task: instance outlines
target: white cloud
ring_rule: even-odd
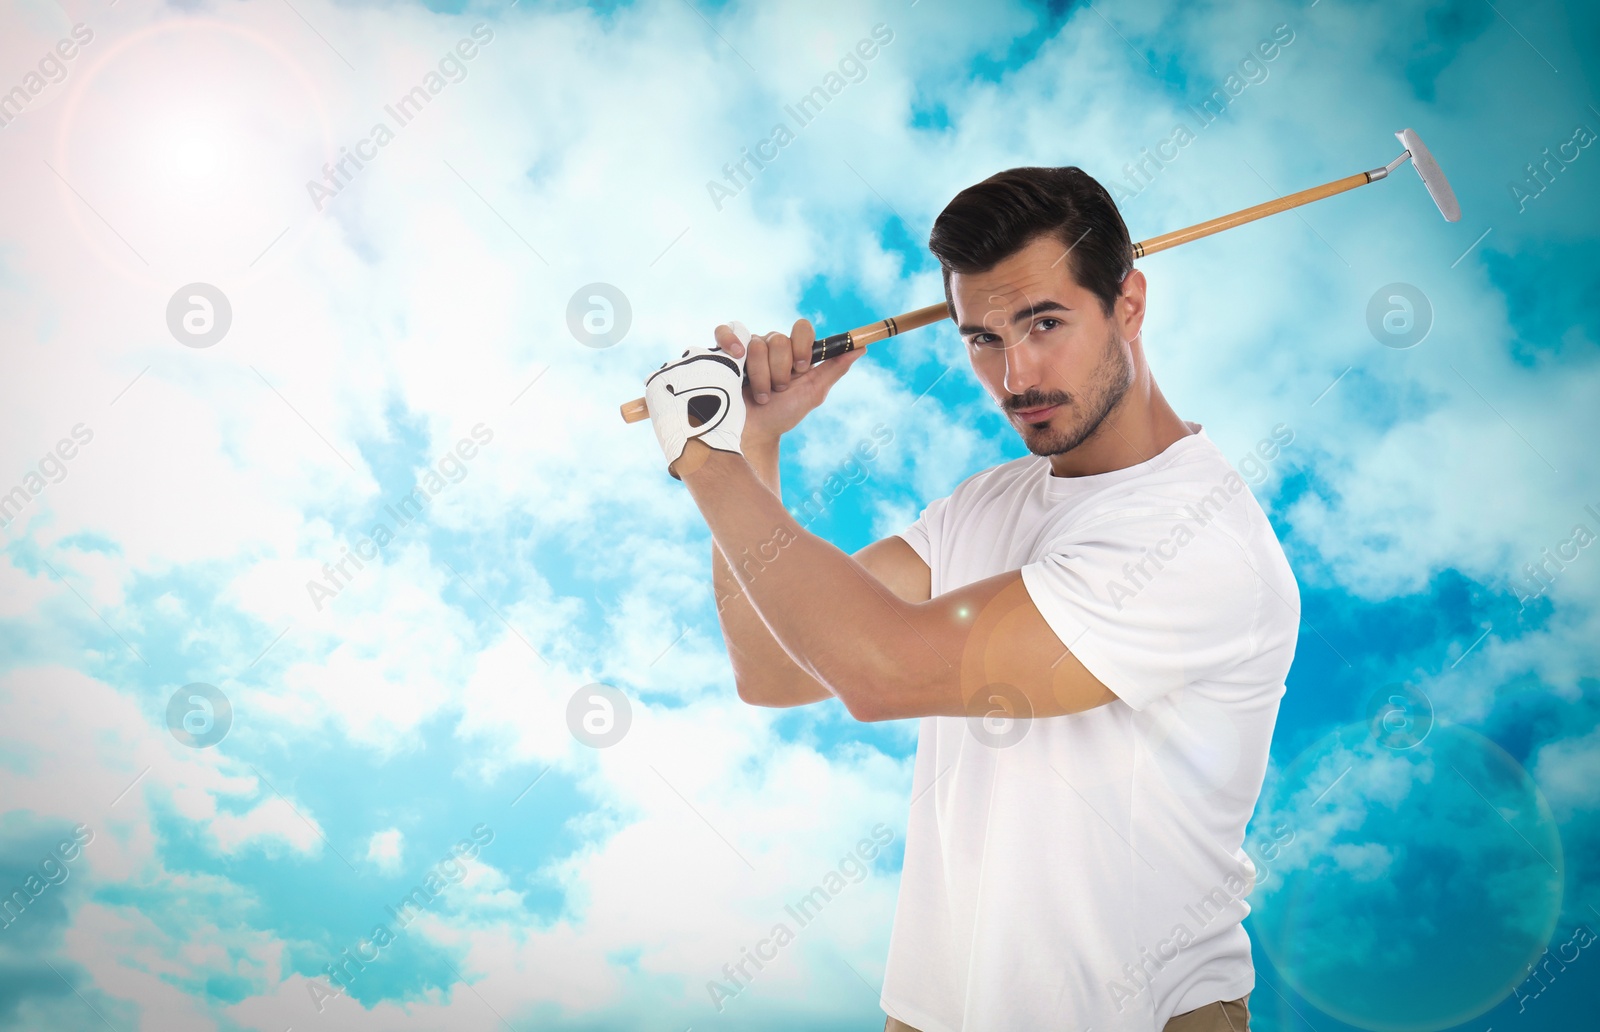
[[[1576,811],[1600,811],[1600,729],[1594,729],[1584,735],[1553,741],[1539,749],[1533,760],[1531,773],[1560,819],[1570,819]]]
[[[220,812],[210,822],[211,831],[222,851],[228,854],[237,853],[244,845],[279,840],[296,852],[314,853],[321,844],[320,829],[312,818],[303,816],[286,799],[270,797],[243,814]]]
[[[475,861],[457,909],[419,922],[418,933],[462,949],[475,991],[510,1012],[543,999],[579,1013],[627,988],[626,1020],[656,1013],[666,985],[685,985],[697,1019],[703,983],[878,820],[900,828],[908,769],[868,748],[826,756],[774,733],[775,715],[738,704],[710,612],[710,541],[687,493],[666,475],[650,428],[617,418],[659,360],[731,318],[784,329],[801,313],[837,332],[830,313],[799,312],[801,286],[825,273],[887,315],[939,300],[941,283],[873,240],[891,216],[917,241],[951,194],[1002,167],[1070,162],[1110,173],[1170,130],[1179,99],[1145,84],[1142,61],[1090,11],[998,83],[961,81],[975,52],[999,59],[1037,18],[1017,5],[962,19],[936,10],[747,6],[711,13],[717,33],[682,5],[513,13],[472,63],[318,215],[304,188],[479,17],[300,4],[326,45],[286,8],[248,7],[190,20],[123,7],[107,15],[67,79],[7,129],[4,319],[15,376],[6,381],[0,491],[81,420],[96,436],[7,531],[0,611],[46,643],[92,641],[95,676],[51,665],[0,674],[0,727],[12,728],[0,789],[42,818],[100,821],[85,860],[100,879],[146,886],[168,877],[150,802],[167,802],[222,853],[319,854],[316,815],[291,783],[283,800],[238,761],[180,747],[159,723],[177,651],[215,666],[254,749],[351,744],[379,762],[414,752],[438,719],[472,750],[469,774],[489,780],[513,765],[554,765],[596,804],[580,845],[539,874],[570,905],[543,926],[518,909],[528,885]],[[1495,584],[1566,532],[1597,469],[1569,422],[1595,392],[1589,369],[1561,379],[1508,357],[1512,321],[1477,255],[1449,269],[1472,227],[1446,227],[1404,170],[1392,181],[1140,262],[1151,282],[1144,346],[1167,398],[1235,457],[1283,421],[1297,432],[1286,460],[1313,471],[1319,488],[1289,509],[1302,580],[1376,599],[1421,589],[1447,567]],[[1337,69],[1361,71],[1373,109],[1407,110],[1411,87],[1377,58],[1385,25],[1324,4],[1291,23],[1304,35],[1240,101],[1245,118],[1209,127],[1125,213],[1137,240],[1389,160],[1388,132],[1305,102]],[[1013,443],[947,327],[877,344],[787,444],[793,496],[818,485],[880,420],[896,437],[872,465],[874,536],[891,533]],[[1597,580],[1581,567],[1559,583],[1549,632],[1495,635],[1426,684],[1438,709],[1464,721],[1486,713],[1498,682],[1531,669],[1574,698],[1594,642]],[[815,983],[860,984],[809,943],[826,940],[867,974],[880,970],[894,894],[887,878],[851,891],[737,1006],[856,1013]],[[77,911],[74,942],[102,991],[205,1024],[134,964],[153,953],[217,964],[210,931],[162,942],[130,912],[103,906]],[[305,589],[417,474],[395,458],[436,458],[482,421],[495,437],[401,538],[319,613]],[[704,185],[880,19],[897,37],[750,188],[715,212]],[[1207,82],[1272,27],[1265,11],[1206,6],[1109,14],[1136,44],[1171,48]],[[1364,301],[1382,283],[1410,277],[1434,299],[1434,335],[1411,352],[1385,350],[1365,331]],[[599,754],[573,743],[565,701],[588,681],[617,683],[636,701],[630,737]],[[217,283],[234,304],[230,335],[208,350],[182,348],[165,329],[167,298],[195,278]],[[632,302],[633,328],[613,349],[583,348],[566,331],[567,299],[591,281],[616,283]],[[276,966],[281,943],[262,935],[255,972],[274,988],[228,1010],[232,1020],[277,1028],[308,1018],[304,976]],[[428,990],[403,1008],[342,1005],[342,1027],[379,1029],[410,1019],[490,1029],[493,1017]],[[1536,768],[1558,806],[1589,807],[1579,749],[1547,746]],[[1477,123],[1436,107],[1424,135],[1453,174]],[[33,5],[31,31],[0,35],[21,68],[62,32],[51,5]],[[1465,67],[1448,72],[1461,112],[1503,102]],[[909,109],[941,96],[952,128],[911,130]],[[404,837],[392,827],[366,844],[379,867],[397,864]],[[1359,784],[1368,799],[1404,788],[1375,763]],[[1342,858],[1375,871],[1387,859],[1369,850]],[[147,671],[106,623],[158,666]],[[613,958],[637,948],[638,976]],[[34,561],[36,549],[83,598]]]
[[[404,836],[400,829],[392,827],[372,834],[368,842],[367,858],[376,864],[380,870],[387,874],[394,874],[400,866]]]

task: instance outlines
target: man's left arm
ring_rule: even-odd
[[[991,712],[997,685],[1009,685],[1021,694],[1014,717],[1048,717],[1084,711],[1118,698],[1079,662],[1034,605],[1018,571],[1005,572],[915,604],[902,600],[841,549],[802,529],[741,456],[691,441],[675,466],[724,555],[769,554],[781,528],[787,541],[775,558],[749,571],[736,565],[734,571],[749,600],[793,661],[836,695],[857,720],[872,721],[922,716],[970,716]]]

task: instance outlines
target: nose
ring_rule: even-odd
[[[1003,380],[1003,387],[1013,395],[1020,396],[1026,394],[1040,382],[1040,372],[1042,363],[1034,351],[1030,336],[1024,336],[1021,340],[1015,341],[1005,349],[1005,374]]]

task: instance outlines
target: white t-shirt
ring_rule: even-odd
[[[929,565],[934,596],[1018,568],[1031,599],[1065,646],[1119,698],[1086,712],[1018,722],[1023,738],[1005,747],[980,739],[964,717],[922,717],[899,894],[881,1001],[884,1011],[925,1032],[1014,1032],[1018,1030],[1159,1030],[1172,1015],[1248,993],[1256,981],[1244,919],[1257,871],[1241,844],[1261,788],[1280,699],[1295,650],[1300,610],[1299,589],[1270,523],[1242,478],[1199,424],[1185,421],[1191,432],[1145,463],[1094,475],[1056,478],[1046,457],[1031,455],[980,471],[928,506],[902,536]]]

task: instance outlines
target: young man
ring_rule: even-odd
[[[1246,1030],[1254,972],[1243,920],[1256,869],[1241,845],[1261,784],[1299,623],[1299,590],[1269,522],[1238,474],[1199,424],[1178,418],[1153,381],[1141,344],[1147,290],[1124,225],[1107,191],[1078,168],[1013,168],[961,192],[936,220],[930,241],[974,375],[1010,419],[1031,454],[971,475],[905,529],[849,556],[799,527],[780,502],[778,442],[858,359],[856,351],[807,369],[814,333],[809,323],[754,339],[738,325],[716,327],[717,348],[686,351],[647,380],[647,402],[672,475],[683,480],[710,527],[720,618],[741,699],[756,705],[793,706],[837,697],[859,721],[921,718],[900,890],[881,999],[891,1031],[947,1032],[1035,1029]]]

